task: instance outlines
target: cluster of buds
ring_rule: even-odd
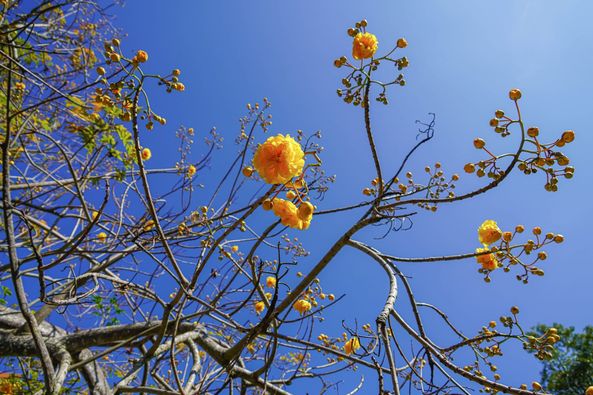
[[[449,198],[455,197],[454,190],[456,186],[455,184],[460,178],[458,174],[453,174],[449,177],[446,177],[440,162],[435,162],[434,167],[426,166],[423,171],[430,177],[424,184],[416,183],[412,172],[408,171],[405,175],[405,181],[398,178],[393,179],[393,185],[392,190],[395,195],[395,200],[400,201],[402,196],[408,196],[414,194],[422,194],[424,198],[432,200],[437,200],[444,197]],[[428,203],[417,203],[418,207],[434,212],[437,210],[436,204]],[[374,189],[370,191],[374,194]]]
[[[516,236],[523,233],[526,228],[522,225],[517,225],[513,231],[501,231],[495,221],[487,220],[478,229],[479,240],[485,247],[476,249],[476,259],[481,265],[479,272],[484,274],[484,281],[491,282],[490,276],[491,272],[502,267],[504,272],[509,272],[512,266],[517,266],[523,268],[523,273],[516,276],[517,280],[527,284],[530,275],[543,276],[545,272],[538,265],[549,257],[547,253],[541,249],[545,246],[554,243],[558,244],[564,242],[564,236],[549,232],[544,235],[541,228],[536,226],[531,230],[535,240],[531,239],[517,244],[512,243]],[[497,242],[497,245],[492,245]]]
[[[558,180],[560,176],[569,179],[574,176],[574,167],[569,166],[570,162],[569,158],[561,152],[556,150],[574,141],[575,133],[571,130],[564,131],[560,137],[552,143],[546,144],[541,143],[538,139],[540,132],[539,127],[529,127],[526,131],[526,136],[523,136],[525,143],[533,145],[533,149],[523,149],[517,155],[528,154],[528,158],[518,158],[518,169],[527,175],[536,173],[541,170],[546,176],[546,182],[545,187],[546,191],[554,192],[558,190]],[[479,177],[487,176],[495,180],[501,177],[505,172],[497,166],[497,160],[510,155],[496,156],[486,148],[486,141],[481,138],[475,138],[473,144],[475,148],[486,152],[491,158],[473,163],[469,163],[464,166],[465,173],[475,173]],[[523,122],[520,118],[516,120],[506,116],[503,110],[495,110],[495,117],[488,122],[494,131],[504,137],[511,134],[510,127],[515,124],[520,124],[523,131]],[[516,103],[521,97],[521,92],[517,89],[512,89],[509,93],[509,98]]]
[[[179,82],[179,76],[182,72],[178,69],[174,69],[169,77],[161,79],[161,82],[165,84],[167,88],[167,92],[169,93],[173,91],[174,90],[179,91],[181,92],[185,90],[185,86],[183,83]]]
[[[536,357],[540,360],[548,360],[552,358],[554,354],[554,344],[560,340],[557,328],[551,327],[541,336],[537,337],[532,335],[527,336],[523,344],[524,349],[534,352]]]
[[[381,87],[381,91],[375,99],[375,100],[384,104],[388,104],[388,99],[386,93],[387,86],[395,85],[404,86],[405,82],[404,76],[400,74],[392,80],[387,82],[383,82],[369,78],[372,71],[376,71],[382,62],[391,62],[400,71],[409,66],[409,62],[406,57],[396,58],[391,56],[396,50],[406,48],[408,44],[404,38],[399,38],[396,42],[394,47],[385,56],[377,57],[375,55],[378,48],[378,41],[376,36],[366,31],[368,23],[366,20],[362,20],[347,30],[347,34],[352,38],[353,42],[352,56],[354,60],[361,62],[357,66],[344,55],[334,60],[334,66],[338,68],[346,67],[350,69],[350,73],[345,77],[341,81],[343,87],[337,90],[337,94],[347,103],[355,105],[365,106],[368,99],[365,95],[367,84],[375,84]],[[365,64],[364,59],[370,59]]]
[[[289,352],[288,354],[280,356],[279,359],[281,361],[300,366],[302,370],[303,369],[307,368],[308,362],[311,356],[310,353],[293,352]]]
[[[574,131],[570,130],[564,131],[560,137],[555,141],[549,144],[543,144],[538,141],[539,132],[539,128],[535,127],[531,127],[526,131],[529,137],[526,141],[534,146],[535,154],[531,157],[527,159],[523,159],[518,165],[518,169],[527,175],[536,173],[541,170],[546,176],[546,183],[544,187],[546,191],[555,192],[558,190],[558,177],[562,177],[570,179],[574,176],[574,167],[569,166],[570,162],[569,158],[561,152],[555,149],[560,148],[574,141],[575,137]]]

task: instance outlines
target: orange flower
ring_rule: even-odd
[[[378,41],[375,35],[368,33],[358,33],[354,38],[353,43],[353,47],[352,54],[354,59],[358,60],[370,58],[374,55],[377,50],[378,46]]]
[[[278,135],[270,137],[262,144],[258,147],[253,159],[253,164],[256,170],[265,182],[272,184],[284,184],[302,172],[304,165],[304,153],[299,143],[294,140],[290,135],[284,136],[278,133]]]
[[[345,342],[343,349],[344,347],[344,352],[349,355],[357,351],[360,347],[360,343],[358,337],[354,337]]]
[[[302,315],[307,312],[311,309],[311,303],[306,300],[302,299],[298,299],[293,305],[293,308],[299,312]]]
[[[488,254],[485,254],[476,256],[477,262],[481,264],[482,268],[487,270],[492,271],[498,268],[498,261],[492,252]],[[475,253],[480,253],[485,252],[490,250],[487,248],[477,248]]]
[[[491,220],[485,220],[482,224],[478,229],[479,240],[482,244],[486,246],[491,244],[499,240],[502,236],[502,232],[495,221]]]

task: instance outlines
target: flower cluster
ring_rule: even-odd
[[[538,140],[540,132],[539,127],[525,127],[519,113],[518,119],[513,119],[506,115],[503,110],[495,110],[495,117],[488,122],[495,132],[503,137],[511,135],[511,126],[517,124],[521,127],[523,143],[519,152],[515,155],[504,154],[499,156],[495,155],[486,148],[486,141],[480,137],[473,140],[474,148],[485,151],[490,158],[473,163],[467,163],[463,169],[468,173],[475,173],[479,177],[487,176],[495,180],[503,176],[506,172],[498,166],[498,161],[503,158],[512,156],[517,162],[517,168],[527,175],[543,172],[546,176],[545,190],[555,193],[558,189],[559,176],[570,180],[574,174],[574,167],[569,166],[571,160],[564,154],[557,150],[574,141],[575,133],[571,130],[564,131],[558,139],[551,143],[545,144]],[[522,95],[520,90],[512,89],[509,93],[509,97],[518,107],[518,101]],[[527,157],[522,157],[525,153]]]
[[[408,44],[404,38],[400,38],[396,41],[395,48],[391,49],[386,55],[378,57],[376,55],[378,48],[378,38],[373,34],[365,30],[368,24],[367,20],[362,20],[356,23],[354,27],[348,29],[347,33],[352,39],[352,58],[361,63],[355,62],[350,63],[346,56],[342,56],[334,60],[334,66],[340,68],[344,66],[352,70],[342,81],[343,89],[338,89],[337,93],[345,102],[363,106],[367,105],[368,98],[365,93],[365,87],[370,84],[375,84],[383,88],[375,100],[384,104],[388,104],[386,93],[386,87],[396,84],[402,86],[406,84],[403,75],[399,74],[396,78],[390,81],[383,82],[370,77],[371,72],[378,69],[379,65],[383,62],[390,62],[394,64],[398,70],[401,70],[409,65],[407,57],[395,58],[391,56],[396,49],[404,49]],[[370,61],[365,63],[365,59],[370,59]]]
[[[539,250],[544,246],[553,243],[563,243],[564,237],[560,234],[549,233],[543,234],[542,229],[536,226],[531,230],[536,240],[528,240],[524,243],[511,244],[517,235],[522,234],[525,230],[524,225],[517,225],[513,232],[509,231],[502,231],[494,220],[485,220],[478,229],[478,238],[483,247],[476,249],[475,254],[476,261],[481,265],[480,272],[485,274],[484,280],[489,283],[490,279],[489,274],[497,268],[503,268],[503,272],[509,272],[512,266],[517,266],[523,268],[523,274],[517,275],[517,280],[527,283],[529,275],[540,276],[544,276],[544,271],[537,264],[547,259],[547,252]]]

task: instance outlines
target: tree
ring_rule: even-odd
[[[543,325],[536,326],[530,334],[534,339],[545,337],[550,333],[558,335],[558,340],[553,343],[555,348],[551,349],[552,358],[542,360],[543,366],[541,374],[542,383],[554,394],[563,395],[583,393],[584,389],[589,388],[593,383],[593,327],[587,325],[581,333],[576,332],[574,327],[567,327],[556,323],[551,326]]]
[[[564,236],[533,227],[528,237],[522,224],[503,232],[494,220],[485,220],[478,230],[477,250],[448,256],[405,258],[377,250],[363,231],[374,226],[388,231],[408,227],[419,209],[434,213],[440,205],[460,203],[503,185],[513,170],[544,177],[546,191],[557,192],[560,178],[570,179],[575,171],[559,149],[575,140],[570,129],[546,142],[537,128],[528,128],[520,110],[521,90],[509,90],[510,111],[497,110],[489,124],[499,136],[516,138],[512,153],[494,154],[483,139],[473,141],[482,156],[464,167],[465,172],[490,179],[480,188],[456,194],[459,174],[446,175],[440,162],[426,168],[426,174],[415,178],[407,169],[415,152],[434,137],[435,115],[420,123],[417,141],[395,171],[386,171],[377,153],[371,114],[374,103],[388,105],[388,88],[406,85],[403,74],[379,81],[376,70],[387,65],[402,71],[408,67],[406,39],[400,38],[395,47],[380,50],[364,19],[347,31],[353,42],[352,57],[340,56],[333,65],[344,71],[338,96],[360,112],[376,174],[361,196],[355,190],[350,205],[319,210],[316,206],[334,181],[323,171],[321,136],[300,131],[287,135],[271,133],[270,101],[248,106],[236,142],[238,153],[228,154],[228,168],[216,174],[217,184],[206,188],[209,197],[201,207],[191,205],[201,177],[214,154],[222,149],[222,138],[214,129],[198,148],[202,159],[189,161],[196,134],[192,128],[178,127],[179,159],[167,169],[150,167],[152,151],[142,143],[145,135],[166,126],[168,120],[151,105],[153,91],[175,94],[185,91],[180,69],[152,75],[142,70],[150,55],[144,50],[128,50],[106,14],[111,5],[89,0],[52,1],[2,1],[0,125],[2,164],[2,302],[0,306],[0,354],[5,372],[4,392],[193,394],[226,392],[286,394],[301,381],[315,383],[317,393],[333,388],[343,375],[358,369],[373,373],[378,392],[466,393],[476,385],[487,393],[542,394],[540,383],[515,387],[503,383],[494,363],[504,347],[523,346],[544,358],[550,358],[550,334],[533,340],[521,329],[518,307],[472,336],[461,333],[438,306],[417,301],[399,262],[438,262],[474,258],[485,281],[490,282],[492,271],[513,272],[522,283],[543,275],[544,248],[562,242]],[[374,325],[343,322],[343,335],[315,333],[315,325],[340,298],[324,290],[318,277],[345,248],[352,248],[382,268],[391,287]],[[304,274],[294,266],[309,252],[295,237],[300,232],[315,232],[315,219],[351,211],[351,223]],[[452,341],[447,347],[435,344],[423,319],[428,311],[438,314],[441,326],[451,330]],[[362,378],[355,392],[367,384]],[[402,345],[413,342],[412,352]]]

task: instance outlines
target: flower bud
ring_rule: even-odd
[[[520,99],[522,95],[520,90],[515,88],[516,89],[511,89],[509,92],[509,98],[514,101],[516,101]]]
[[[512,306],[510,310],[512,314],[516,315],[519,314],[519,308],[516,306]]]
[[[528,127],[527,134],[531,137],[537,137],[539,134],[539,128],[535,127],[530,127],[529,129]]]
[[[475,165],[471,163],[467,163],[464,167],[464,171],[467,173],[473,173],[475,170]]]
[[[252,176],[254,170],[253,169],[252,167],[247,166],[242,169],[242,174],[246,177],[251,177],[251,174]]]
[[[575,139],[575,135],[574,131],[570,130],[568,130],[563,133],[561,138],[563,142],[567,143],[571,143]]]

